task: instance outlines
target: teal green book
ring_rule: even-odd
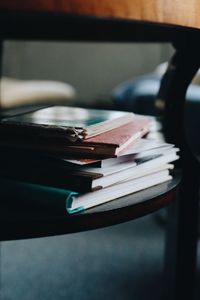
[[[70,190],[63,189],[17,181],[4,178],[0,180],[0,197],[9,201],[13,198],[15,203],[23,203],[22,207],[24,207],[30,211],[31,205],[36,212],[39,210],[47,212],[49,210],[55,214],[57,210],[61,213],[65,211],[69,214],[77,213],[93,207],[122,197],[142,190],[165,182],[171,180],[172,178],[169,172],[171,165],[163,164],[152,173],[141,177],[130,177],[126,180],[98,190],[81,194]],[[138,203],[137,197],[134,204]]]
[[[38,209],[49,211],[47,210],[58,212],[65,212],[69,214],[76,213],[85,210],[80,206],[75,209],[71,209],[72,201],[74,196],[78,195],[78,193],[70,190],[51,187],[48,186],[29,183],[5,178],[0,178],[0,198],[3,199],[9,200],[9,204],[12,203],[17,203],[23,207],[34,208],[38,207]]]

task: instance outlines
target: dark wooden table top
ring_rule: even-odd
[[[0,38],[5,39],[34,39],[51,40],[108,41],[161,41],[173,42],[178,36],[182,37],[189,30],[194,30],[198,32],[200,28],[200,21],[199,17],[200,11],[200,2],[195,0],[186,1],[176,0],[177,1],[168,0],[164,1],[160,0],[113,0],[45,0],[14,0],[0,0]]]
[[[165,24],[177,25],[195,28],[200,28],[200,1],[194,0],[187,1],[177,0],[164,0],[166,1],[158,0],[113,0],[115,1],[107,0],[33,0],[0,0],[0,10],[15,11],[28,11],[56,13],[61,12],[67,14],[82,15],[111,18],[121,18],[125,20],[133,20],[153,22]]]

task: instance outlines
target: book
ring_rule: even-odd
[[[55,215],[57,213],[61,214],[66,215],[67,211],[67,207],[70,206],[70,200],[73,195],[77,195],[77,193],[70,190],[52,187],[45,185],[34,184],[29,182],[24,182],[21,180],[14,180],[4,177],[0,177],[0,198],[6,207],[7,201],[10,205],[9,210],[11,210],[10,214],[12,217],[12,209],[18,210],[19,209],[25,211],[27,216],[31,215],[30,211],[34,211],[39,217],[42,213],[43,218],[47,214],[51,212]]]
[[[88,165],[94,165],[97,167],[101,167],[101,168],[109,166],[117,163],[126,161],[131,159],[157,154],[161,154],[165,151],[170,149],[174,147],[174,145],[172,144],[167,143],[153,140],[145,138],[141,138],[127,146],[124,150],[120,151],[115,158],[109,158],[101,160],[96,159],[73,159],[75,160],[69,159],[64,159],[64,161],[66,161],[72,164],[77,165],[83,166]]]
[[[102,169],[92,167],[84,168],[77,168],[77,171],[74,171],[74,174],[79,171],[79,176],[81,176],[81,171],[84,177],[90,178],[90,182],[89,186],[91,190],[95,190],[104,188],[115,184],[125,180],[131,179],[135,179],[141,177],[163,170],[168,169],[168,170],[173,169],[173,165],[169,163],[176,161],[179,157],[176,152],[176,148],[175,148],[161,155],[153,155],[140,158],[134,160],[116,164]],[[75,176],[74,183],[76,179],[76,174]],[[82,185],[79,183],[79,187]]]
[[[124,196],[156,185],[167,181],[171,179],[168,170],[156,172],[156,173],[132,180],[125,181],[115,185],[96,191],[83,194],[80,194],[70,190],[65,189],[53,188],[48,186],[35,184],[3,178],[0,178],[1,185],[0,194],[1,198],[6,199],[14,199],[18,201],[17,205],[23,204],[28,210],[37,209],[35,210],[53,211],[55,215],[56,212],[63,213],[72,214],[80,212],[92,207],[105,203]]]
[[[71,214],[83,211],[85,210],[99,205],[113,200],[142,190],[163,183],[173,178],[170,176],[168,171],[161,171],[159,172],[144,176],[140,178],[128,180],[108,187],[97,191],[84,194],[80,195],[74,195],[71,197],[70,204],[67,208],[67,213]]]
[[[134,119],[134,114],[128,112],[109,110],[87,109],[78,107],[56,106],[51,106],[30,112],[24,113],[6,118],[2,118],[0,121],[0,133],[6,137],[11,138],[17,135],[21,137],[26,137],[26,135],[33,136],[38,135],[41,137],[52,140],[52,138],[68,140],[72,142],[79,140],[90,138],[128,123]]]
[[[5,158],[1,159],[1,167],[0,174],[6,177],[34,183],[47,185],[61,188],[68,189],[82,193],[101,189],[131,178],[134,179],[140,177],[163,170],[174,168],[170,163],[178,159],[177,150],[176,148],[172,148],[162,154],[152,155],[135,159],[131,157],[129,160],[123,162],[119,162],[104,168],[73,165],[62,162],[39,160],[36,159],[33,161],[14,159]]]
[[[119,127],[98,135],[81,141],[71,142],[71,143],[65,139],[54,138],[54,135],[50,138],[46,139],[42,136],[38,135],[33,136],[28,134],[28,131],[21,136],[18,134],[7,135],[1,139],[0,144],[3,147],[11,147],[14,149],[23,149],[29,151],[38,152],[42,153],[46,155],[55,155],[61,158],[91,158],[95,159],[100,158],[115,157],[122,151],[127,147],[132,144],[138,140],[148,132],[149,124],[150,124],[148,118],[137,116],[135,116],[133,120],[126,124]],[[0,127],[0,133],[1,131],[1,125]]]

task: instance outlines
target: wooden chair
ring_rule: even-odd
[[[42,0],[28,1],[18,0],[14,1],[8,0],[1,0],[0,5],[0,30],[1,40],[8,39],[24,39],[100,41],[135,42],[141,41],[148,42],[171,42],[174,46],[176,51],[163,78],[157,100],[165,104],[165,131],[168,140],[173,142],[181,148],[181,156],[182,180],[179,190],[179,200],[170,205],[170,212],[166,248],[166,267],[167,281],[166,296],[170,299],[192,299],[194,295],[197,233],[199,173],[197,159],[188,146],[184,131],[184,101],[187,88],[200,65],[199,46],[199,35],[200,21],[198,17],[200,12],[200,6],[197,1],[188,1],[184,3],[180,0],[175,1],[117,0],[113,1],[103,0]],[[162,185],[124,198],[123,202],[119,200],[98,207],[82,214],[68,218],[62,216],[48,215],[42,215],[38,212],[29,216],[26,210],[18,215],[18,210],[11,210],[9,205],[2,200],[2,211],[0,220],[1,226],[0,236],[2,240],[61,234],[106,226],[133,219],[151,212],[170,203],[175,197],[178,180],[176,177],[171,183]],[[134,197],[145,200],[142,204],[134,205]]]

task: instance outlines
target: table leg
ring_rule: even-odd
[[[2,299],[2,265],[1,267],[2,261],[2,242],[0,242],[0,299]]]
[[[200,65],[199,47],[195,36],[187,35],[183,41],[180,41],[175,44],[176,52],[169,64],[168,69],[163,77],[158,97],[158,101],[164,101],[165,105],[165,114],[164,127],[167,140],[176,144],[181,150],[181,158],[180,163],[182,171],[182,181],[178,193],[177,201],[169,207],[169,213],[166,238],[165,268],[166,274],[166,288],[165,295],[167,299],[194,299],[195,295],[196,255],[197,243],[199,184],[199,169],[198,162],[191,150],[187,142],[184,127],[184,103],[186,91],[191,81]]]
[[[2,243],[0,238],[0,299],[2,299]],[[0,80],[2,76],[1,77],[2,73],[2,54],[3,42],[0,42]],[[0,82],[0,111],[1,109],[1,80]],[[1,202],[1,198],[0,200]]]

